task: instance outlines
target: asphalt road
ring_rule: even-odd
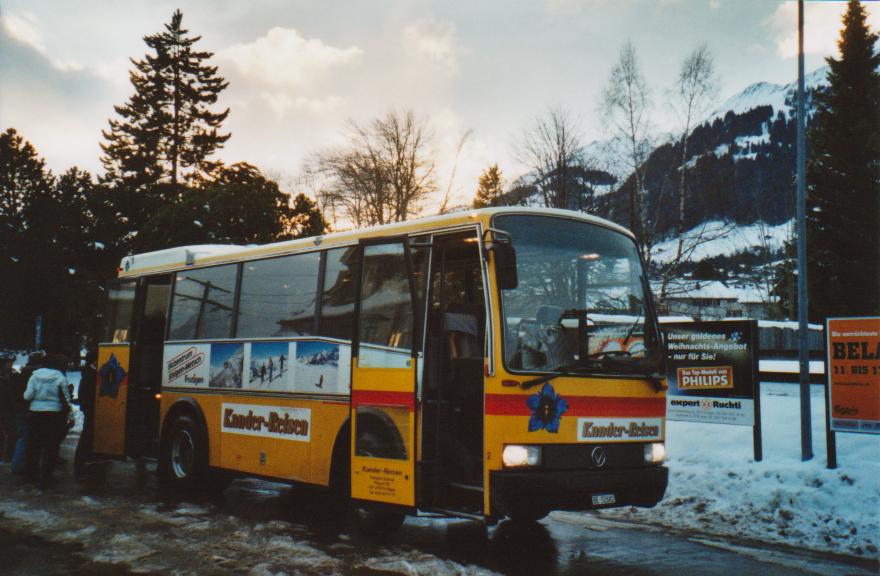
[[[182,500],[161,491],[149,466],[140,468],[131,462],[110,464],[105,482],[82,486],[73,482],[69,464],[58,471],[59,484],[46,492],[12,478],[7,465],[0,465],[0,574],[37,576],[147,573],[152,574],[249,574],[256,576],[287,574],[483,574],[492,572],[517,575],[804,574],[878,574],[877,563],[749,542],[722,540],[662,528],[611,521],[592,514],[555,513],[538,524],[524,525],[506,522],[487,528],[481,523],[425,517],[409,519],[392,538],[380,542],[356,532],[346,520],[326,514],[331,503],[321,493],[255,480],[237,480],[219,497]],[[72,461],[73,437],[66,440],[62,455]]]

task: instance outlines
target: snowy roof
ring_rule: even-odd
[[[779,298],[776,296],[768,294],[766,289],[760,286],[750,285],[735,285],[730,288],[737,294],[737,299],[740,303],[753,304],[761,304],[771,302],[777,302]]]

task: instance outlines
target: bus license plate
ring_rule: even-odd
[[[598,506],[615,504],[616,499],[614,494],[596,494],[592,496],[592,503],[594,506]]]

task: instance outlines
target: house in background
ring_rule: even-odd
[[[740,285],[728,286],[721,281],[711,280],[707,281],[694,281],[670,293],[661,307],[661,315],[689,316],[698,321],[705,320],[721,320],[727,318],[748,318],[763,320],[769,317],[770,307],[776,297],[765,293],[760,287]]]

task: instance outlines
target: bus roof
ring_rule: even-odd
[[[530,214],[572,218],[603,226],[633,237],[631,232],[619,225],[605,219],[581,212],[558,209],[515,206],[505,206],[456,212],[359,229],[354,229],[317,236],[260,245],[200,245],[184,246],[127,256],[121,260],[119,276],[123,277],[200,265],[213,264],[244,259],[271,256],[317,246],[329,246],[354,242],[359,238],[411,233],[417,231],[471,224],[482,221],[487,222],[497,214]]]

